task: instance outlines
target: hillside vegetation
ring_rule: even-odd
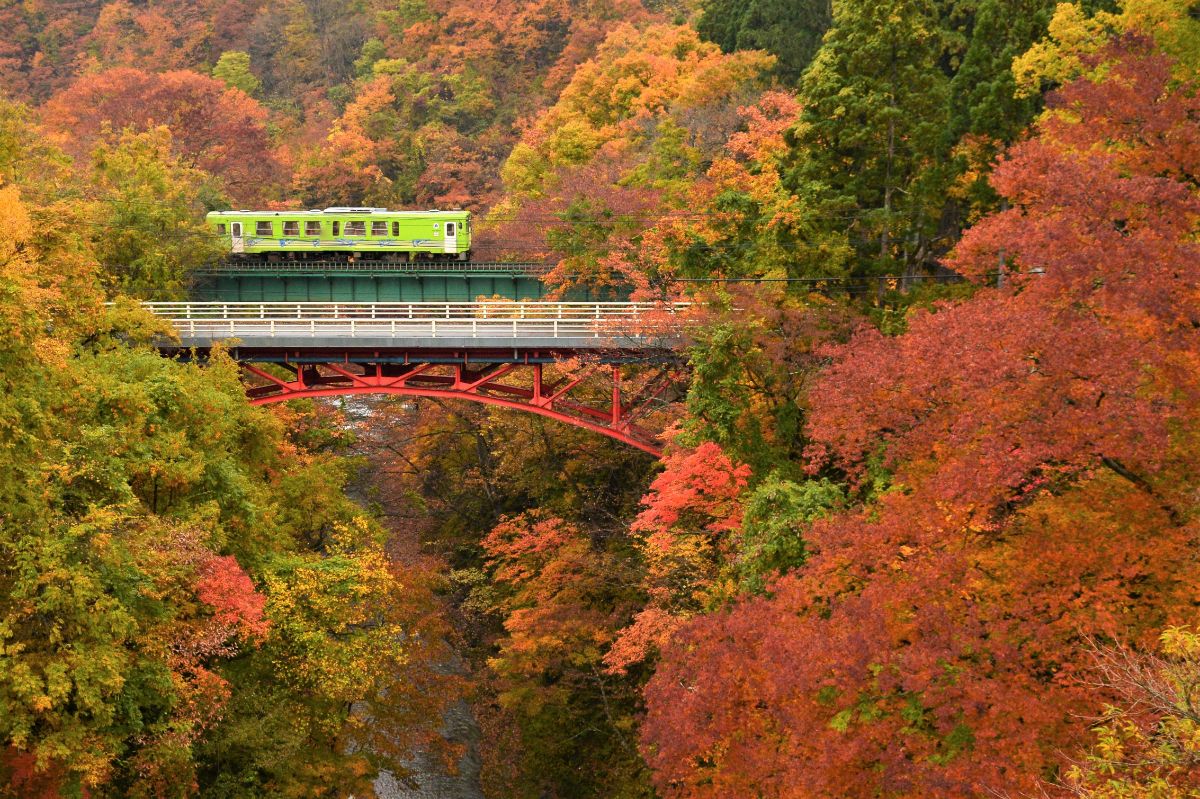
[[[12,3],[0,10],[0,797],[368,797],[381,769],[401,776],[416,749],[454,764],[462,750],[439,735],[445,708],[464,699],[479,726],[483,794],[500,799],[1060,796],[1184,798],[1200,793],[1198,526],[1200,419],[1200,14],[1191,0],[493,0],[132,2]],[[686,391],[667,409],[662,460],[537,416],[429,400],[249,407],[232,360],[218,351],[207,365],[162,359],[150,344],[166,332],[135,300],[185,297],[193,271],[221,254],[202,222],[207,209],[360,204],[475,210],[480,257],[547,261],[554,290],[696,302]]]

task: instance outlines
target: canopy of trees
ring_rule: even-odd
[[[483,795],[517,799],[795,797],[1191,797],[1197,792],[1197,618],[1200,376],[1200,25],[1191,0],[510,1],[318,0],[131,3],[120,0],[55,7],[30,1],[0,9],[0,447],[0,797],[368,797],[381,769],[403,778],[417,754],[478,769]],[[600,296],[690,300],[687,386],[664,394],[646,421],[664,430],[662,460],[536,416],[413,399],[255,409],[246,403],[237,366],[219,351],[206,365],[162,359],[150,344],[165,331],[135,300],[186,297],[192,272],[220,255],[201,219],[209,208],[362,204],[472,207],[483,257],[544,258],[553,290],[587,289]],[[458,735],[443,716],[460,699],[479,729]],[[547,364],[547,380],[573,379],[587,363]],[[660,364],[629,367],[626,381],[650,381]]]

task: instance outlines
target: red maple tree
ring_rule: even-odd
[[[123,67],[84,76],[49,100],[42,108],[42,119],[51,132],[60,136],[63,147],[78,157],[84,157],[107,126],[115,132],[130,128],[141,130],[163,124],[171,130],[175,147],[191,164],[223,178],[234,197],[247,202],[267,195],[269,189],[281,180],[283,167],[277,157],[267,130],[267,111],[253,99],[215,79],[185,70],[154,73]]]
[[[1055,94],[1034,138],[1015,146],[996,170],[993,183],[1012,205],[970,230],[950,260],[953,267],[999,287],[982,288],[971,300],[914,314],[905,335],[890,338],[869,330],[829,352],[835,362],[810,393],[810,469],[840,469],[858,489],[859,506],[813,525],[806,541],[813,553],[806,567],[774,582],[768,595],[698,619],[677,633],[646,693],[645,753],[665,797],[853,796],[959,797],[993,790],[1030,791],[1082,741],[1083,719],[1101,704],[1080,678],[1090,664],[1080,642],[1087,636],[1150,643],[1164,624],[1186,621],[1194,612],[1200,565],[1194,552],[1195,432],[1200,422],[1200,286],[1194,266],[1200,251],[1193,234],[1200,214],[1196,87],[1171,81],[1168,61],[1143,42],[1127,38],[1101,54],[1112,63],[1100,81],[1078,80]]]
[[[232,556],[215,556],[201,567],[195,593],[200,601],[212,607],[214,621],[228,628],[236,629],[240,635],[250,639],[263,639],[269,630],[269,620],[264,613],[266,598],[257,592],[249,577]]]

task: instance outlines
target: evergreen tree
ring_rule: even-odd
[[[1012,70],[1012,61],[1044,35],[1055,4],[1052,0],[970,0],[953,4],[961,8],[947,22],[951,31],[962,44],[960,53],[951,52],[951,62],[955,69],[950,88],[950,132],[954,140],[969,133],[1011,142],[1032,120],[1039,107],[1037,99],[1028,97],[1018,98]]]
[[[943,62],[951,72],[948,116],[945,143],[954,160],[954,179],[966,176],[957,186],[948,186],[948,201],[941,227],[954,238],[971,220],[996,209],[998,198],[987,182],[990,166],[1006,144],[1013,142],[1030,124],[1041,107],[1040,95],[1018,92],[1012,65],[1015,59],[1045,35],[1056,0],[949,0],[941,15],[945,50]]]
[[[783,82],[790,84],[796,83],[820,46],[822,37],[830,25],[832,16],[830,0],[707,0],[697,26],[702,37],[717,44],[727,53],[742,49],[761,49],[772,53],[778,60],[776,71]]]
[[[934,243],[948,168],[943,135],[946,129],[950,81],[939,65],[942,41],[937,11],[932,0],[839,0],[834,6],[834,25],[801,83],[804,110],[799,124],[788,135],[794,150],[785,183],[794,193],[818,203],[831,226],[847,229],[863,263],[883,272],[907,269],[929,260]]]

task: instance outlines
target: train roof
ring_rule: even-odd
[[[237,210],[209,212],[208,216],[243,216],[250,217],[279,216],[296,217],[351,214],[362,216],[374,215],[424,217],[432,214],[468,216],[471,212],[460,209],[445,210],[431,209],[422,211],[402,210],[391,210],[384,208],[354,207],[332,207],[323,209],[295,210]]]

